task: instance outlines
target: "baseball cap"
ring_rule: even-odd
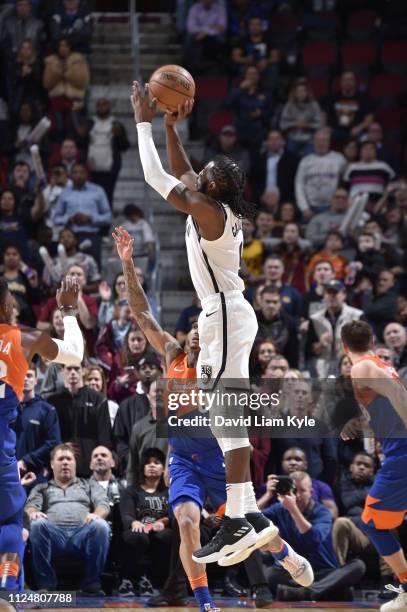
[[[136,364],[136,367],[139,368],[146,364],[151,365],[155,365],[157,368],[162,369],[161,361],[159,355],[156,353],[151,351],[147,351],[145,354],[140,357]]]
[[[335,279],[333,279],[324,284],[324,289],[327,291],[335,292],[337,293],[343,290],[345,287],[344,283],[342,281]]]
[[[220,134],[231,134],[236,135],[236,130],[234,126],[232,125],[226,125],[221,129]]]

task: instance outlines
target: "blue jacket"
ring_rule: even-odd
[[[281,537],[287,541],[294,549],[297,553],[307,558],[314,570],[337,568],[339,564],[333,548],[332,537],[332,516],[330,511],[320,503],[311,501],[309,506],[303,513],[304,517],[312,524],[311,530],[303,534],[300,533],[290,513],[280,503],[274,504],[263,510],[263,513],[278,526]]]
[[[43,468],[48,466],[52,448],[61,442],[61,438],[59,422],[57,413],[54,407],[43,399],[38,394],[33,399],[26,402],[22,402],[18,408],[18,415],[14,426],[17,438],[16,447],[16,454],[17,460],[22,460],[26,463],[28,470],[37,474],[41,472]]]

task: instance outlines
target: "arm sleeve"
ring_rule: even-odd
[[[75,365],[82,362],[84,351],[84,343],[82,333],[79,327],[76,317],[72,316],[68,316],[63,319],[65,331],[63,340],[53,338],[54,343],[58,345],[58,353],[56,358],[51,361],[61,363],[67,365]]]

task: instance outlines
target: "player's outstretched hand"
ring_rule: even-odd
[[[118,254],[121,260],[127,262],[132,260],[133,248],[134,239],[131,236],[123,227],[120,226],[115,228],[114,233],[113,231],[112,236],[115,242]]]
[[[77,307],[78,299],[80,291],[80,287],[79,283],[77,279],[69,276],[66,276],[64,280],[63,279],[61,283],[61,287],[57,290],[56,294],[56,298],[57,304],[60,309],[64,307],[71,308],[75,309]]]
[[[169,113],[171,112],[166,112],[164,117],[166,126],[173,126],[176,122],[184,120],[192,111],[194,104],[194,99],[190,99],[185,101],[182,105],[178,105],[178,108],[177,112]]]
[[[134,113],[134,118],[136,123],[147,122],[151,122],[156,113],[156,105],[157,101],[156,98],[150,99],[149,92],[149,88],[148,84],[145,85],[143,90],[138,81],[134,81],[132,86],[131,101]]]

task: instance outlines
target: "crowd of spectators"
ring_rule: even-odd
[[[226,594],[242,594],[242,584],[263,589],[258,608],[276,596],[286,600],[348,598],[365,574],[390,582],[389,569],[380,562],[359,526],[363,501],[381,457],[380,447],[370,438],[346,443],[326,434],[326,412],[336,433],[357,408],[352,392],[349,360],[341,354],[340,329],[345,322],[360,317],[370,322],[376,332],[378,354],[407,378],[406,238],[407,184],[403,141],[387,137],[374,101],[365,86],[369,76],[336,64],[331,96],[314,95],[315,78],[302,69],[301,50],[308,34],[325,30],[319,6],[333,12],[335,0],[305,2],[302,11],[289,0],[266,2],[200,0],[188,8],[188,2],[178,2],[177,24],[185,34],[186,63],[197,77],[222,76],[232,86],[217,113],[230,113],[205,147],[202,163],[223,152],[241,162],[248,175],[247,197],[260,204],[255,220],[243,220],[243,273],[247,296],[258,316],[259,330],[249,366],[254,389],[281,392],[280,413],[319,418],[320,433],[304,439],[292,432],[283,439],[251,437],[252,474],[261,508],[277,523],[285,539],[311,559],[318,579],[312,589],[294,589],[268,559],[256,556],[260,578],[253,579],[253,567],[223,577]],[[65,576],[50,559],[84,558],[86,562],[72,571],[72,586],[94,596],[107,589],[104,571],[114,573],[119,596],[150,595],[163,584],[168,566],[177,566],[177,595],[186,595],[186,579],[179,564],[177,532],[169,509],[164,474],[167,441],[156,434],[157,383],[165,367],[131,316],[123,274],[110,279],[102,267],[102,241],[111,226],[115,184],[129,140],[106,99],[98,99],[94,115],[89,117],[87,94],[92,77],[89,67],[92,17],[85,0],[64,0],[42,9],[35,1],[19,0],[0,6],[0,123],[3,137],[0,143],[0,256],[3,273],[15,298],[14,323],[36,326],[62,338],[63,322],[55,300],[56,287],[67,272],[81,283],[77,314],[86,343],[86,358],[80,367],[36,362],[29,366],[16,425],[18,466],[29,493],[26,509],[28,583],[35,589],[54,589]],[[148,275],[155,263],[154,235],[139,206],[132,203],[125,208],[123,225],[134,237],[137,273],[146,291]],[[197,297],[180,315],[175,332],[182,344],[201,311]],[[303,25],[285,38],[272,23],[293,18]],[[293,485],[281,499],[275,495],[280,476],[292,476]],[[211,518],[218,508],[206,508],[202,531],[217,524]],[[42,176],[30,147],[36,143],[45,172]],[[384,40],[389,31],[390,13],[380,15]],[[334,13],[344,32],[351,12]],[[401,12],[392,32],[402,32],[406,16]],[[200,124],[199,99],[190,125]],[[152,313],[158,318],[157,302],[148,295]],[[367,194],[363,212],[359,209],[359,194]],[[327,382],[314,386],[311,376]]]

